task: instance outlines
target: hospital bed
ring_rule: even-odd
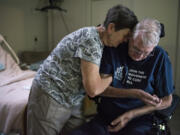
[[[0,134],[4,134],[17,133],[21,135],[25,135],[26,115],[26,107],[30,90],[31,84],[35,74],[35,72],[30,70],[21,70],[20,66],[19,65],[19,59],[15,53],[7,42],[1,34],[0,35]]]

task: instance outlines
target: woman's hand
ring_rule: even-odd
[[[161,101],[156,95],[152,95],[140,89],[134,89],[135,93],[137,98],[143,101],[145,104],[150,105],[157,106],[160,102]]]

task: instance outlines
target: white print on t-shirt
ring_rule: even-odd
[[[128,70],[127,76],[125,76],[123,77],[123,72],[124,66],[120,66],[120,68],[119,66],[115,72],[115,78],[121,81],[122,79],[122,78],[126,78],[126,83],[130,85],[133,85],[135,83],[141,83],[143,79],[146,79],[147,77],[144,72],[144,71],[139,70],[131,69]]]
[[[144,71],[137,70],[133,69],[129,69],[129,70],[126,82],[128,84],[133,85],[133,83],[141,83],[143,79],[146,79],[147,77],[144,72]]]
[[[123,76],[123,72],[124,66],[121,66],[117,68],[115,72],[114,78],[121,81]]]

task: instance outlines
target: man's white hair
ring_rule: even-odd
[[[141,20],[136,26],[133,33],[133,37],[134,41],[139,35],[143,43],[143,45],[148,46],[156,46],[158,43],[160,38],[161,28],[160,22],[158,20],[149,18],[148,18]]]

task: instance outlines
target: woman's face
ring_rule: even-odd
[[[114,28],[110,33],[107,34],[106,45],[112,47],[117,47],[121,44],[119,43],[126,42],[127,41],[130,33],[130,29],[129,28],[125,28],[117,31],[116,32]]]

